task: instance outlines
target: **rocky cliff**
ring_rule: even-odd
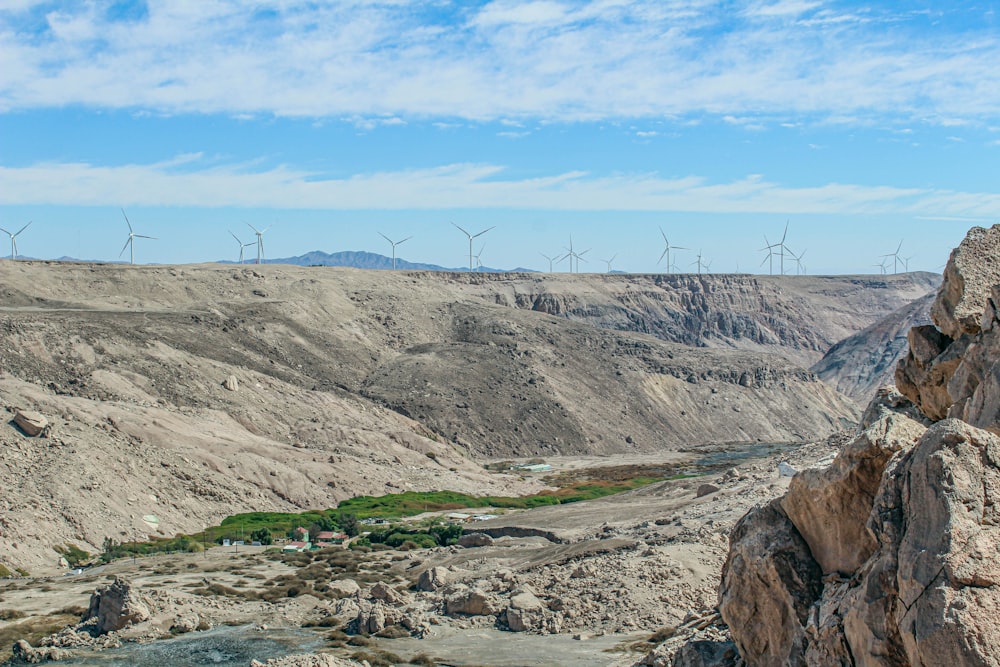
[[[879,665],[904,667],[922,665],[995,665],[1000,659],[1000,569],[995,558],[1000,538],[997,500],[1000,495],[1000,444],[997,416],[1000,405],[995,383],[998,373],[1000,334],[997,318],[1000,248],[1000,225],[989,229],[974,228],[949,260],[944,282],[931,310],[934,327],[916,327],[910,334],[911,353],[899,364],[897,379],[907,398],[890,388],[880,391],[864,415],[859,433],[827,467],[797,473],[784,497],[749,512],[734,530],[719,592],[719,609],[742,659],[749,665]]]

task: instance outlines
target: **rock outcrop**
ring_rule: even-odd
[[[121,630],[132,625],[146,621],[151,617],[148,605],[130,583],[123,579],[117,577],[113,583],[99,589],[92,594],[84,622],[92,625],[92,631],[98,636]]]
[[[935,326],[914,327],[909,336],[911,351],[896,373],[901,390],[912,403],[889,387],[881,390],[866,411],[858,434],[827,467],[798,472],[784,497],[752,511],[734,529],[719,595],[719,610],[741,655],[748,665],[822,665],[910,667],[945,664],[954,667],[996,665],[1000,659],[1000,564],[995,557],[1000,547],[1000,438],[997,418],[1000,408],[1000,323],[997,318],[1000,288],[1000,224],[990,230],[974,229],[951,257],[939,295],[932,309]]]
[[[974,228],[952,254],[946,267],[944,280],[931,310],[933,325],[914,327],[909,334],[910,353],[897,367],[896,383],[900,391],[916,404],[930,419],[958,418],[978,427],[1000,433],[1000,323],[998,316],[1000,298],[1000,224],[988,229]]]

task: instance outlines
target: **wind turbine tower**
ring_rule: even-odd
[[[396,271],[396,247],[404,243],[412,238],[412,236],[403,239],[399,241],[394,241],[379,231],[379,235],[383,237],[387,241],[391,244],[392,248],[392,269]]]
[[[143,238],[153,240],[157,240],[156,237],[148,236],[134,233],[134,231],[123,209],[122,208],[123,217],[124,217],[129,228],[129,236],[119,256],[120,258],[126,249],[130,249],[130,264],[135,265],[134,250],[134,239],[139,238]]]
[[[899,255],[904,241],[901,240],[895,252],[884,255],[881,257],[887,260],[891,258],[893,262],[893,273],[896,274],[898,273],[898,267],[900,263],[904,263],[904,267],[907,264],[903,262],[903,258]]]
[[[692,266],[697,266],[697,271],[698,275],[701,275],[703,269],[707,271],[710,267],[710,262],[704,262],[702,252],[703,251],[699,250],[696,261],[691,263]]]
[[[33,223],[29,222],[23,227],[15,233],[12,233],[5,229],[1,228],[0,229],[10,237],[12,250],[11,251],[11,260],[15,261],[18,254],[16,240],[17,236],[19,235]]]
[[[483,244],[480,249],[479,253],[475,254],[474,257],[477,271],[482,268],[481,256],[485,248],[485,244]]]
[[[469,243],[469,270],[471,273],[474,269],[473,259],[474,261],[473,248],[473,240],[478,237],[490,231],[496,227],[494,226],[490,227],[476,234],[472,234],[456,224],[452,223],[459,230],[468,237]]]
[[[588,262],[582,257],[591,250],[589,249],[579,253],[575,252],[573,244],[573,240],[571,235],[570,240],[570,246],[565,249],[569,252],[558,261],[561,261],[568,258],[570,262],[570,273],[579,272],[579,262],[581,261]],[[574,259],[576,263],[574,271]]]
[[[230,231],[231,236],[238,242],[239,246],[239,256],[238,263],[242,265],[245,260],[245,248],[255,245],[255,243],[246,243],[237,237],[234,233]]]
[[[543,257],[548,260],[549,264],[549,273],[553,273],[553,263],[558,260],[561,261],[558,257],[551,257],[542,253],[538,253]]]
[[[607,267],[607,273],[612,273],[612,264],[617,257],[617,254],[608,259],[601,259],[602,262],[606,263]]]
[[[256,264],[262,264],[264,257],[263,235],[271,228],[269,227],[262,230],[258,230],[247,222],[248,227],[252,229],[256,235],[257,239],[256,243],[257,249],[257,253]]]
[[[688,249],[683,247],[671,245],[661,226],[660,229],[665,245],[665,249],[657,263],[658,264],[666,258],[666,267],[667,273],[670,273],[673,265],[671,264],[670,255],[670,250]]]

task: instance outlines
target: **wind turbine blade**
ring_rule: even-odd
[[[132,236],[130,236],[119,255],[119,259],[124,254],[125,250],[127,250],[129,246],[132,242]]]
[[[672,249],[676,250],[679,249],[688,249],[690,248],[677,246],[672,246]]]
[[[144,235],[137,234],[133,235],[138,238],[142,238],[154,240],[159,240],[155,237],[148,236]]]
[[[471,238],[475,238],[484,234],[490,231],[496,227],[494,226],[491,227],[480,232]]]
[[[759,266],[761,267],[768,262],[769,259],[771,258],[769,254],[768,256],[764,258],[764,259]]]
[[[398,242],[396,245],[400,245],[413,238],[412,236],[409,236]]]
[[[17,237],[15,236],[17,236],[28,228],[28,227],[33,223],[29,221],[29,223],[28,223],[17,232],[11,236]]]
[[[587,253],[590,252],[591,249],[588,249],[578,254],[577,255],[578,260],[580,258]]]
[[[779,245],[783,245],[787,237],[787,233],[789,226],[789,221],[786,221],[786,226],[784,229],[783,235],[780,242],[779,241]]]
[[[122,208],[121,210],[128,226],[130,230],[130,233],[134,231],[126,214],[125,213],[124,209]]]
[[[259,234],[264,233],[257,230],[257,229],[248,223],[246,223],[248,227],[252,229],[256,234]]]
[[[380,232],[378,232],[379,235],[388,242],[392,245],[396,244],[388,237]]]
[[[243,243],[230,229],[229,232],[234,239],[240,244],[243,245]]]
[[[667,245],[669,248],[669,241],[664,231],[660,225],[659,229],[664,240],[664,241]]]
[[[471,234],[463,228],[456,224],[456,223],[452,222],[451,224],[461,231],[469,237],[472,238]]]
[[[1,227],[0,226],[0,231],[2,231],[10,236],[13,236],[9,231]]]
[[[664,257],[668,254],[670,248],[668,246],[668,248],[664,250],[657,262],[657,264],[658,264],[663,261]],[[669,271],[669,266],[668,269]]]

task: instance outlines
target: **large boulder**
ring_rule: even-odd
[[[898,550],[897,576],[899,600],[896,619],[906,652],[912,665],[943,664],[953,667],[994,664],[1000,657],[1000,629],[996,622],[1000,615],[1000,508],[996,505],[1000,492],[1000,438],[957,420],[948,420],[932,427],[916,447],[904,474],[892,481],[899,486],[904,514]]]
[[[440,567],[432,567],[421,573],[416,584],[418,590],[426,592],[433,592],[445,587],[448,583],[450,577],[450,573],[446,568]]]
[[[132,625],[149,620],[150,612],[148,605],[137,590],[133,589],[132,585],[124,579],[116,578],[113,583],[97,590],[92,594],[84,622],[92,624],[94,631],[99,635],[121,630]]]
[[[49,426],[49,423],[46,417],[37,411],[23,410],[19,409],[15,411],[14,422],[23,433],[30,437],[35,437],[45,434]]]
[[[811,608],[820,596],[822,589],[821,568],[813,558],[806,543],[782,509],[778,500],[750,511],[738,522],[731,536],[729,554],[723,569],[719,595],[719,610],[730,630],[741,655],[749,664],[764,667],[803,664],[806,647],[805,629]]]
[[[866,525],[887,463],[896,452],[915,443],[927,428],[922,424],[892,410],[884,409],[880,418],[863,431],[839,453],[831,465],[825,468],[805,470],[793,478],[787,494],[780,502],[782,508],[808,545],[811,553],[825,574],[841,573],[846,575],[854,572],[870,557],[877,547],[876,539]]]
[[[459,586],[447,597],[445,604],[446,613],[450,616],[458,615],[471,616],[485,616],[494,615],[500,612],[502,608],[496,596],[478,589]]]

